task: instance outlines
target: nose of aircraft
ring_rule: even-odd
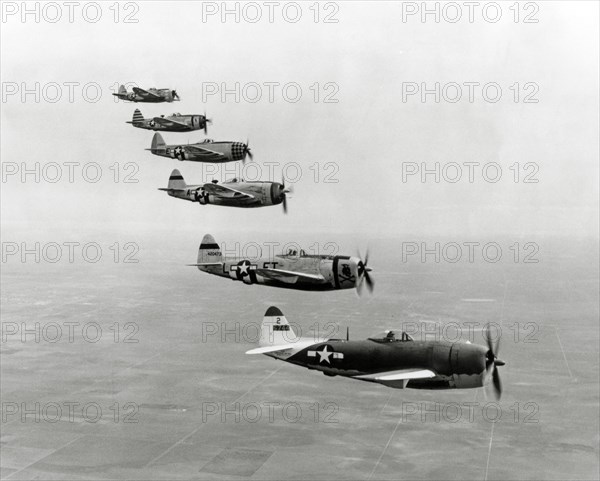
[[[453,344],[452,349],[452,369],[455,374],[479,374],[485,371],[487,367],[488,353],[486,347],[474,344],[469,344],[461,342]]]
[[[273,182],[271,188],[271,197],[273,204],[279,204],[283,203],[283,210],[287,215],[287,194],[291,192],[291,188],[287,188],[285,185],[285,180],[281,183]]]
[[[232,142],[232,156],[233,160],[240,160],[245,161],[247,155],[253,161],[253,155],[251,151],[248,143],[236,142]]]

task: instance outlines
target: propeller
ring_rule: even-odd
[[[246,142],[244,145],[244,155],[243,162],[245,162],[246,156],[248,156],[252,162],[253,158],[253,155],[249,146],[249,142],[248,138]]]
[[[177,90],[172,90],[172,97],[174,98],[178,98],[176,99],[180,100],[180,98],[176,91]]]
[[[359,261],[357,265],[357,273],[356,288],[359,295],[361,295],[362,291],[363,282],[366,282],[368,290],[372,293],[374,288],[374,282],[369,273],[373,270],[368,267],[369,252],[367,250],[364,262],[361,258],[360,251],[358,254]]]
[[[206,115],[206,111],[204,111],[204,132],[206,136],[207,134],[207,125],[208,123],[212,123],[212,119],[208,119]]]
[[[282,177],[282,182],[281,184],[282,188],[280,196],[281,196],[284,213],[287,214],[287,194],[293,192],[293,185],[288,188],[286,188],[285,183],[285,179],[286,178]]]
[[[499,400],[501,398],[502,390],[502,386],[497,367],[505,365],[505,362],[497,357],[499,351],[500,337],[496,342],[495,347],[492,343],[491,336],[491,326],[488,324],[486,332],[486,337],[488,350],[486,356],[486,369],[489,374],[490,367],[492,370],[492,381],[494,388],[495,397]]]

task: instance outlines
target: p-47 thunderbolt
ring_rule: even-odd
[[[222,141],[214,141],[210,139],[206,139],[201,142],[193,144],[181,144],[167,145],[159,133],[155,133],[152,142],[150,150],[155,155],[177,159],[181,161],[189,161],[215,163],[223,163],[240,160],[245,161],[246,156],[253,158],[252,154],[248,145],[240,142]]]
[[[176,91],[169,89],[160,89],[152,88],[145,90],[137,87],[133,87],[132,92],[127,92],[126,86],[121,85],[118,92],[111,94],[122,100],[137,102],[157,103],[179,101],[180,99]]]
[[[179,171],[176,169],[171,172],[167,188],[159,188],[159,190],[167,192],[170,196],[198,203],[202,205],[210,204],[234,207],[251,208],[283,204],[284,213],[287,213],[287,194],[292,190],[286,187],[284,183],[257,181],[247,182],[242,179],[231,179],[219,184],[215,179],[210,183],[198,185],[187,185]]]
[[[135,127],[150,130],[158,131],[185,132],[204,129],[205,135],[207,132],[207,124],[212,122],[203,115],[195,115],[175,113],[167,117],[163,116],[145,119],[139,109],[135,109],[132,120],[125,122],[131,124]]]
[[[500,397],[502,389],[497,367],[506,364],[497,357],[499,342],[492,346],[489,328],[487,334],[487,347],[466,342],[430,341],[417,341],[405,332],[386,331],[379,335],[361,341],[350,341],[348,334],[346,339],[302,338],[297,337],[283,314],[277,307],[269,307],[262,322],[258,348],[250,350],[246,354],[264,354],[270,357],[321,372],[328,376],[341,376],[381,384],[393,388],[437,389],[470,388],[483,387],[492,379],[496,397]]]
[[[211,234],[205,235],[199,248],[197,263],[192,265],[204,272],[248,284],[257,284],[283,288],[311,291],[321,291],[356,288],[360,295],[364,281],[369,290],[373,291],[374,283],[370,276],[371,268],[367,267],[368,253],[364,261],[357,257],[334,255],[313,255],[307,254],[302,250],[290,249],[287,253],[266,258],[257,259],[239,258],[224,258],[220,248]]]

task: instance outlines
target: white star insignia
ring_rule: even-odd
[[[241,273],[247,274],[248,272],[249,265],[247,264],[241,264],[239,267],[240,274]]]
[[[317,352],[320,357],[319,363],[320,362],[326,361],[328,363],[330,363],[329,356],[334,353],[328,351],[327,348],[329,346],[325,346],[322,351],[317,351]]]

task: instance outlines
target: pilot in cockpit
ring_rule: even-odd
[[[409,334],[403,331],[402,330],[400,339],[396,338],[396,334],[395,331],[389,330],[386,335],[385,340],[388,342],[403,341],[412,341],[413,339]]]

